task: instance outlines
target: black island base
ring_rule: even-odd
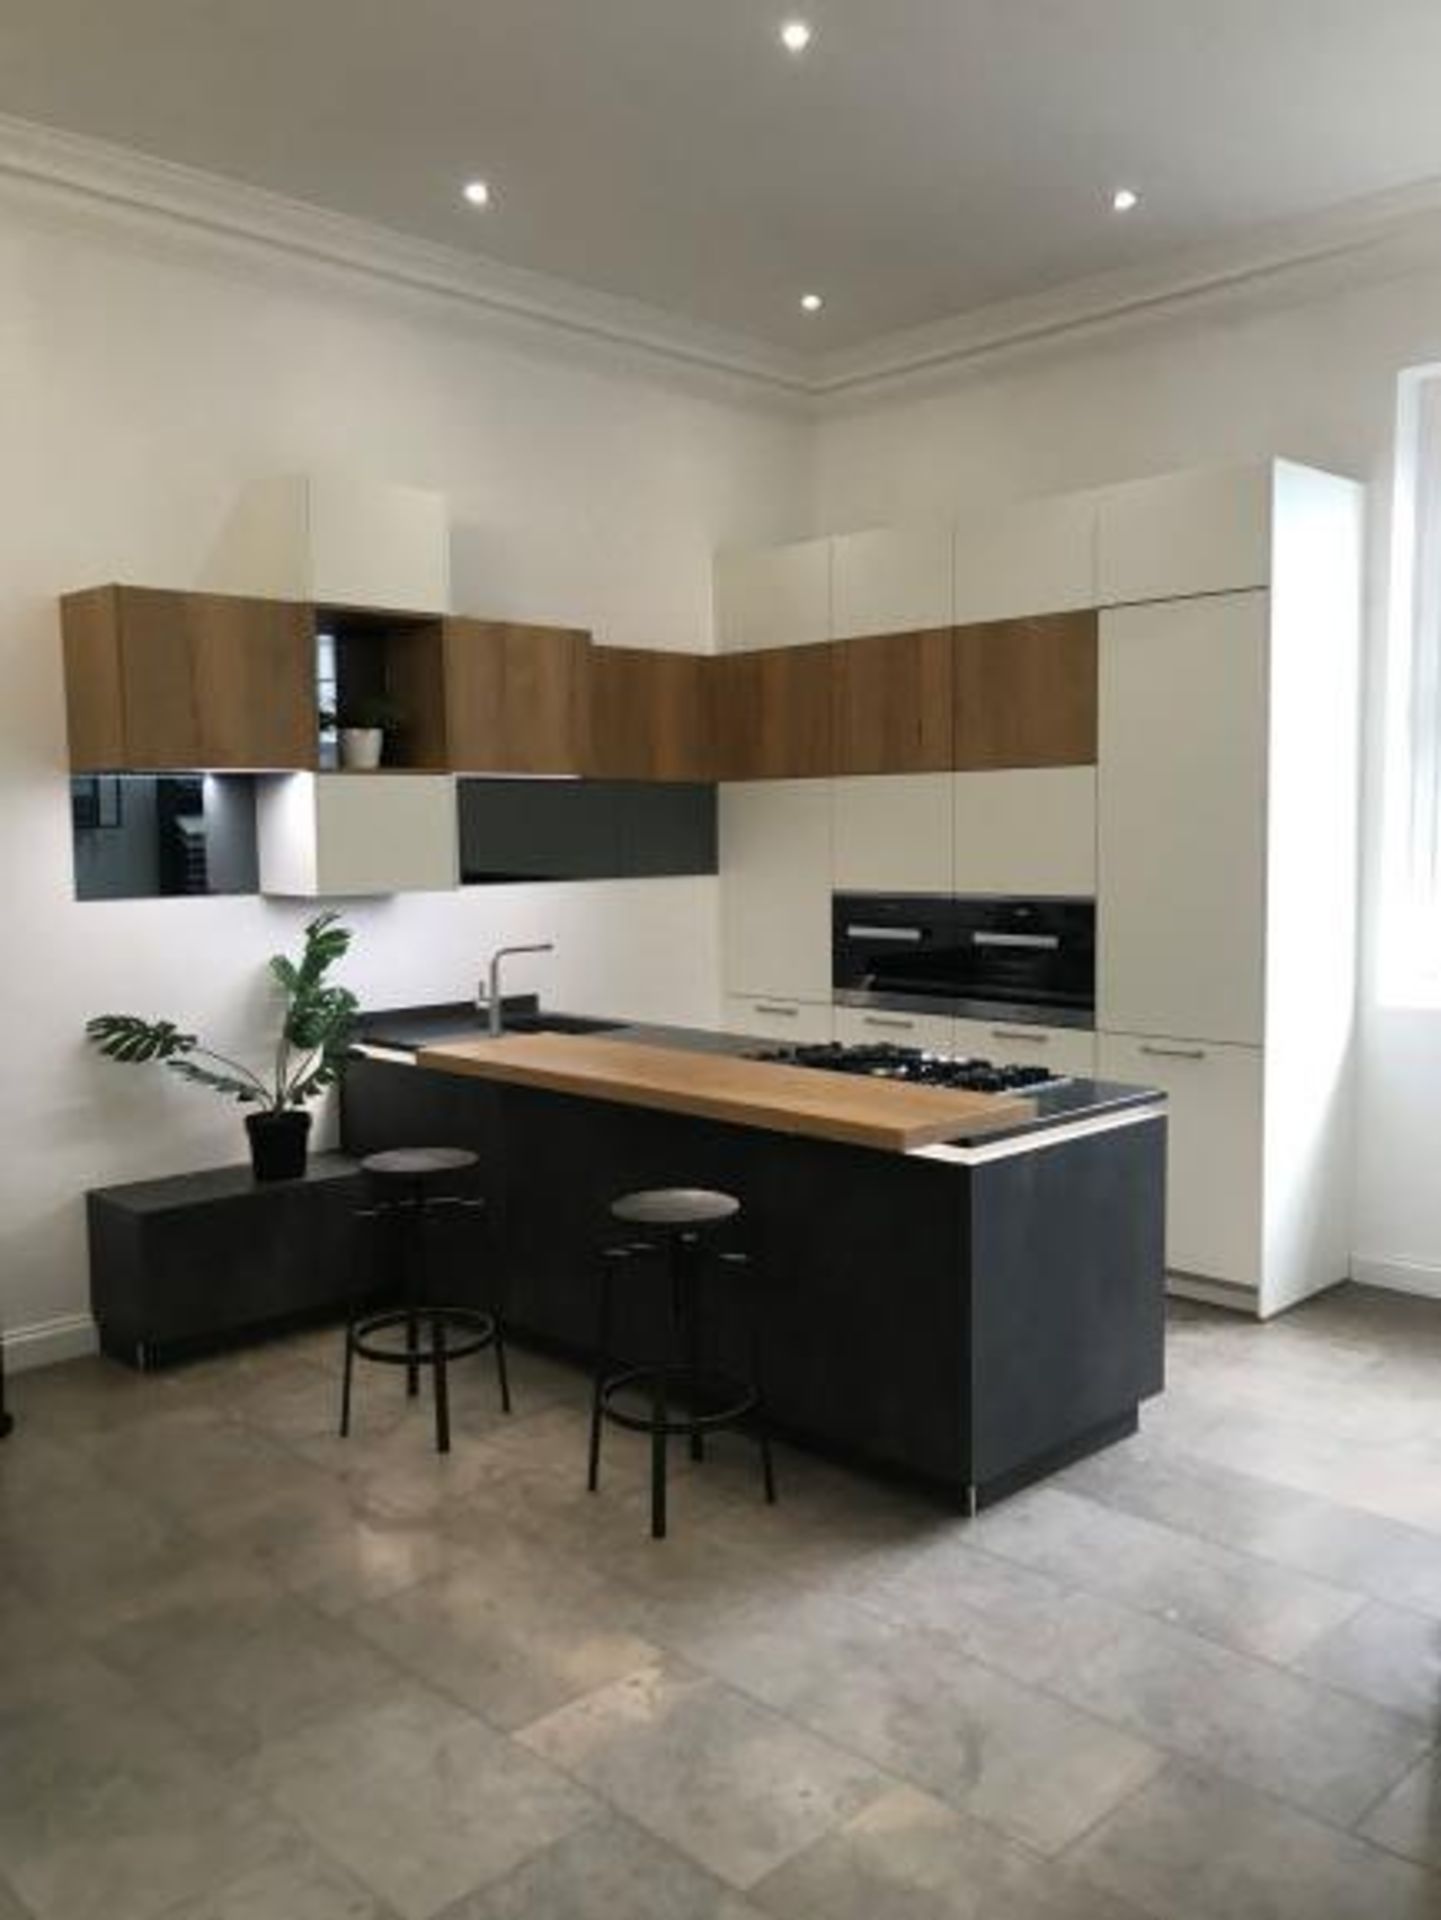
[[[343,1090],[343,1146],[351,1156],[416,1143],[473,1148],[505,1255],[509,1322],[516,1332],[577,1355],[589,1355],[595,1339],[599,1249],[615,1236],[608,1203],[627,1190],[666,1186],[717,1187],[743,1200],[734,1243],[750,1251],[764,1326],[766,1398],[774,1428],[821,1451],[924,1481],[971,1512],[1137,1428],[1139,1403],[1163,1387],[1165,1104],[1141,1097],[999,1137],[896,1153],[441,1071],[398,1056],[369,1055],[353,1060]],[[704,1300],[706,1363],[723,1372],[748,1340],[754,1301],[731,1298],[718,1283]],[[446,1298],[489,1300],[497,1276],[457,1270],[442,1276]],[[656,1349],[641,1298],[618,1336],[637,1360]]]

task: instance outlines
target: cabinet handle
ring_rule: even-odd
[[[1142,1043],[1138,1050],[1143,1054],[1159,1057],[1192,1060],[1203,1060],[1207,1058],[1207,1050],[1203,1048],[1170,1047],[1147,1043]]]
[[[863,1024],[876,1027],[913,1031],[916,1024],[914,1020],[900,1017],[889,1017],[872,1014],[863,1014],[862,1019]]]
[[[755,1012],[759,1014],[781,1016],[792,1018],[798,1017],[799,1011],[798,1006],[779,1003],[758,1002],[753,1003]]]
[[[1050,1044],[1051,1036],[1048,1032],[1037,1029],[1010,1029],[995,1027],[991,1029],[992,1037],[1002,1040],[1021,1041],[1042,1045]]]

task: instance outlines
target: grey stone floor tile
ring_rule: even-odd
[[[428,1520],[400,1518],[376,1512],[356,1513],[342,1507],[324,1526],[301,1530],[285,1530],[260,1541],[253,1550],[252,1563],[286,1590],[298,1595],[320,1611],[340,1617],[364,1605],[388,1598],[468,1562],[470,1552]]]
[[[134,1621],[95,1644],[105,1663],[128,1676],[146,1698],[165,1708],[199,1743],[223,1761],[237,1760],[272,1739],[367,1702],[382,1700],[407,1684],[397,1667],[343,1624],[327,1618],[287,1594],[257,1597],[241,1592],[229,1597],[214,1596]]]
[[[497,1533],[486,1555],[475,1554],[464,1566],[351,1616],[355,1630],[422,1678],[472,1707],[493,1725],[513,1729],[656,1660],[658,1650],[634,1631],[638,1609],[624,1592],[553,1556]]]
[[[1441,1758],[1433,1754],[1421,1763],[1378,1804],[1361,1824],[1360,1831],[1377,1843],[1412,1860],[1421,1862],[1441,1873]],[[1441,1891],[1437,1891],[1438,1910],[1441,1914]]]
[[[1112,1723],[1130,1727],[1158,1745],[1340,1824],[1351,1824],[1411,1767],[1430,1743],[1426,1730],[1411,1720],[1169,1627],[1138,1620],[1136,1630],[1098,1650],[1084,1666],[1052,1680],[1057,1691]]]
[[[23,1906],[3,1876],[0,1876],[0,1920],[31,1920],[30,1910]]]
[[[1138,1909],[1083,1881],[1067,1866],[1045,1861],[916,1789],[901,1786],[765,1879],[751,1897],[778,1920],[957,1920],[1137,1920]]]
[[[1434,1739],[1441,1739],[1441,1620],[1372,1601],[1333,1633],[1309,1648],[1295,1664],[1299,1669],[1335,1687],[1345,1689],[1423,1722]]]
[[[757,1909],[720,1881],[631,1822],[614,1814],[550,1847],[502,1881],[454,1905],[440,1920],[759,1920]]]
[[[532,1855],[594,1817],[598,1804],[589,1793],[461,1708],[417,1686],[406,1694],[316,1723],[264,1747],[243,1766],[243,1777],[270,1797],[321,1849],[409,1920],[422,1920],[491,1880],[502,1878]]]
[[[1441,1880],[1272,1800],[1210,1775],[1172,1766],[1105,1821],[1070,1857],[1081,1875],[1127,1899],[1158,1920],[1434,1920],[1441,1907]]]
[[[742,1891],[874,1797],[889,1783],[876,1769],[720,1683],[677,1664],[668,1663],[628,1677],[534,1723],[517,1737],[528,1747],[592,1786],[622,1812]]]
[[[395,1920],[395,1911],[303,1841],[298,1840],[272,1861],[199,1898],[167,1910],[161,1920]]]
[[[1244,1651],[1277,1661],[1291,1660],[1360,1609],[1361,1598],[1352,1592],[1112,1508],[1065,1489],[1042,1485],[978,1517],[974,1532],[978,1546],[1072,1585],[1115,1598],[1136,1609]]]
[[[275,1856],[290,1830],[256,1795],[244,1792],[126,1683],[83,1652],[60,1666],[9,1679],[0,1720],[0,1869],[38,1920],[143,1920]]]
[[[795,1720],[1044,1852],[1054,1852],[1078,1836],[1161,1764],[1161,1755],[1146,1741],[985,1667],[943,1634],[897,1626],[832,1593],[799,1594],[784,1608],[770,1601],[694,1627],[683,1649],[694,1662]]]
[[[1241,1468],[1201,1460],[1154,1444],[1129,1442],[1068,1470],[1063,1481],[1108,1504],[1170,1523],[1369,1596],[1441,1618],[1441,1537],[1310,1493],[1277,1485]]]

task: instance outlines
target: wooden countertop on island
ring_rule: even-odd
[[[1035,1101],[1022,1095],[954,1091],[644,1043],[552,1033],[520,1033],[427,1047],[417,1053],[416,1065],[431,1070],[479,1077],[565,1094],[692,1115],[721,1122],[901,1152],[1023,1125],[1035,1116]]]

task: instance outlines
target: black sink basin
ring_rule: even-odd
[[[485,1013],[468,1005],[458,1004],[444,1007],[405,1009],[363,1015],[358,1039],[363,1043],[407,1051],[489,1036]],[[518,1033],[550,1032],[579,1035],[616,1031],[625,1023],[562,1013],[546,1013],[530,1008],[506,1008],[503,1030]]]
[[[624,1023],[610,1020],[575,1015],[538,1013],[507,1015],[504,1030],[523,1033],[550,1032],[562,1034],[582,1035],[618,1031]]]

